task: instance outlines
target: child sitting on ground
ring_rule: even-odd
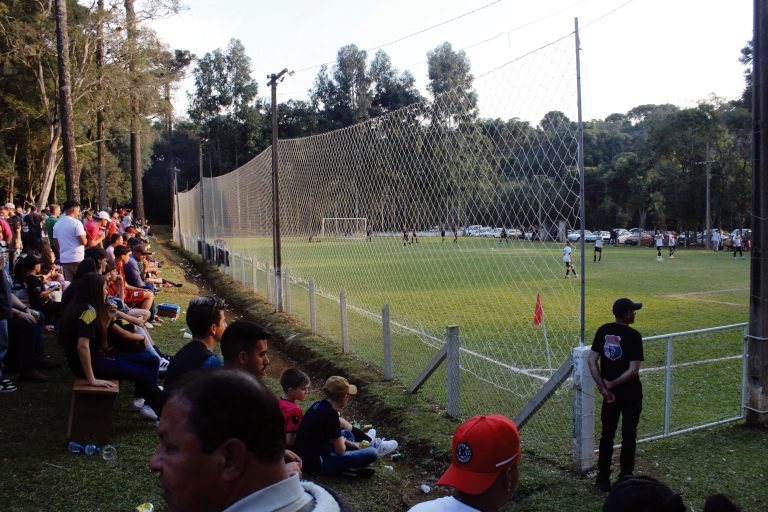
[[[288,368],[281,373],[280,380],[284,395],[278,399],[280,407],[284,420],[285,442],[287,448],[291,448],[294,446],[303,414],[301,408],[295,403],[304,401],[308,393],[310,382],[309,377],[303,372],[296,368]]]

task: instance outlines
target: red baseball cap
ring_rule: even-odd
[[[518,462],[521,454],[519,432],[514,422],[505,416],[497,415],[478,415],[461,424],[454,433],[452,448],[452,463],[438,481],[436,485],[446,485],[468,494],[476,495],[485,492],[494,482],[500,473]]]

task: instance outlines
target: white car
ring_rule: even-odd
[[[599,232],[599,236],[602,238],[603,242],[607,243],[610,241],[611,235],[609,231],[602,230],[600,231]]]
[[[479,236],[479,233],[482,227],[481,225],[471,225],[464,229],[464,236]]]
[[[488,227],[485,227],[481,228],[478,236],[483,237],[485,237],[489,238],[494,237],[493,233],[495,229]],[[500,234],[500,229],[499,232]]]

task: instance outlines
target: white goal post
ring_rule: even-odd
[[[320,238],[365,238],[367,230],[367,218],[323,217],[321,223]]]

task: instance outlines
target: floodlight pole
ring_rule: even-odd
[[[286,74],[292,75],[294,73],[285,68],[277,74],[268,75],[269,82],[266,85],[271,86],[272,116],[272,146],[271,150],[272,162],[272,188],[273,210],[273,254],[274,264],[275,302],[274,304],[277,312],[283,312],[282,288],[280,221],[278,171],[278,140],[277,105],[277,84],[283,80]]]
[[[768,6],[764,0],[754,0],[753,69],[753,143],[752,240],[753,244],[751,253],[749,327],[747,338],[747,402],[745,406],[746,420],[750,426],[768,426],[768,264],[765,253],[768,240],[768,151],[768,134],[764,126],[768,121],[768,103],[765,98],[768,81]]]
[[[584,347],[585,335],[585,226],[585,188],[583,127],[582,114],[581,80],[580,69],[580,43],[578,17],[575,17],[575,24],[576,67],[577,85],[578,134],[578,159],[579,181],[579,201],[580,237],[580,322],[579,345]]]

